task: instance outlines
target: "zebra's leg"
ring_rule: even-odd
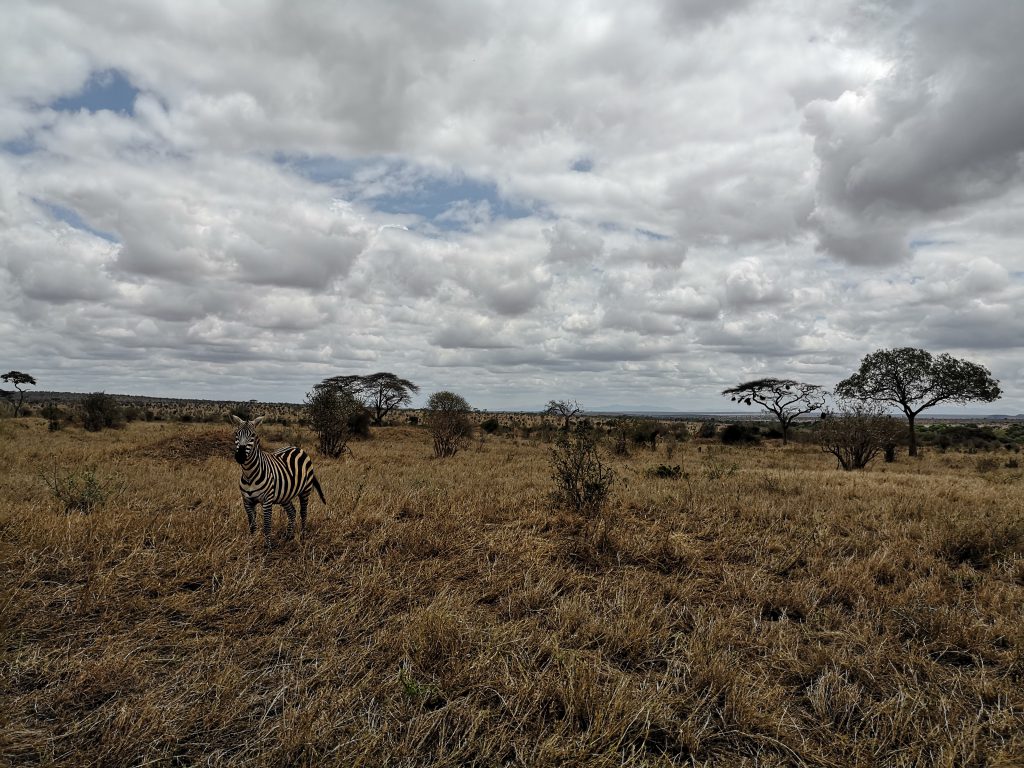
[[[243,504],[247,515],[250,535],[256,531],[255,508],[255,502],[247,496],[243,494]]]
[[[266,547],[269,549],[271,546],[271,533],[272,511],[272,503],[268,501],[263,501],[263,533]]]
[[[303,536],[306,522],[307,515],[308,501],[311,493],[308,490],[299,496],[300,502],[300,514],[301,524],[300,531]]]
[[[294,530],[296,514],[295,508],[291,500],[287,500],[282,505],[286,511],[288,516],[288,524],[286,536],[286,539],[290,541],[294,538]]]

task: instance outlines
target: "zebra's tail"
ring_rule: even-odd
[[[323,492],[318,480],[314,474],[312,480],[312,486],[317,492],[323,503],[326,504],[326,500]]]

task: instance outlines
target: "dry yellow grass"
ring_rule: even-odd
[[[275,550],[248,534],[224,426],[135,423],[120,431],[48,433],[42,419],[0,422],[0,553],[3,659],[0,669],[0,761],[6,764],[86,765],[702,765],[951,766],[1020,765],[1024,756],[1024,519],[1020,470],[975,471],[971,457],[931,455],[858,473],[840,473],[829,456],[803,446],[730,449],[681,443],[673,458],[643,450],[614,463],[619,476],[611,502],[615,524],[608,547],[597,549],[578,535],[580,520],[551,508],[547,444],[495,437],[474,441],[453,459],[433,460],[427,433],[408,427],[383,428],[340,463],[313,456],[329,505],[313,503],[305,541],[282,542],[283,512],[275,511]],[[93,467],[109,498],[90,512],[65,514],[39,475]],[[682,464],[686,479],[652,479],[644,470],[660,463]],[[272,426],[263,433],[267,446],[300,433]]]

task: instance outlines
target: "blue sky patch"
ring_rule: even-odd
[[[328,156],[293,156],[281,153],[274,157],[274,161],[315,182],[331,185],[354,202],[360,202],[379,211],[399,215],[415,215],[429,221],[440,229],[461,229],[464,225],[459,217],[445,217],[446,213],[460,204],[476,205],[486,201],[492,217],[510,219],[523,218],[535,213],[531,207],[510,200],[501,195],[496,184],[456,173],[443,175],[433,173],[429,170],[383,158],[351,159]],[[374,187],[396,191],[381,193],[373,191]]]
[[[317,183],[350,182],[358,170],[370,166],[370,162],[323,155],[303,156],[292,155],[285,153],[276,153],[273,158],[274,162],[287,167],[304,178]]]
[[[956,243],[952,240],[942,240],[921,238],[919,239],[912,239],[908,245],[911,250],[916,250],[928,247],[934,246],[951,245]]]
[[[39,147],[33,137],[25,137],[0,143],[0,151],[14,155],[23,156],[33,153]]]
[[[439,218],[453,207],[460,203],[475,205],[481,202],[488,203],[492,217],[512,219],[529,216],[532,212],[529,208],[509,201],[501,196],[495,184],[465,177],[448,178],[438,177],[427,177],[418,181],[413,188],[394,195],[384,195],[372,199],[373,206],[379,210],[396,214],[413,214],[436,223],[442,229],[459,228],[458,222]]]
[[[118,70],[110,69],[93,73],[80,91],[76,94],[59,98],[50,105],[54,110],[61,111],[76,112],[84,109],[91,113],[106,110],[129,116],[133,115],[135,99],[140,91]]]
[[[86,232],[112,243],[120,243],[120,239],[113,234],[93,228],[73,209],[57,204],[50,203],[37,199],[32,200],[54,219],[65,223],[75,229]]]

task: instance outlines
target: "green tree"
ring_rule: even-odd
[[[458,450],[464,440],[471,433],[471,424],[468,415],[471,409],[468,403],[461,395],[448,391],[441,391],[431,395],[427,402],[426,413],[427,426],[433,438],[435,456],[439,458],[453,456]]]
[[[1002,396],[999,384],[984,366],[943,353],[935,357],[926,350],[908,347],[892,349],[881,349],[864,357],[857,372],[838,384],[835,391],[839,397],[858,399],[899,407],[907,417],[909,428],[909,455],[917,456],[915,420],[919,413],[942,402],[961,403],[973,401],[991,402]]]
[[[0,376],[3,381],[14,385],[19,394],[17,402],[15,406],[15,417],[20,416],[26,392],[21,387],[29,384],[35,386],[37,382],[33,376],[19,371],[12,370]],[[3,396],[13,402],[14,393],[7,391],[1,391]]]
[[[88,395],[82,400],[83,418],[83,427],[89,431],[99,431],[107,427],[120,427],[123,423],[123,414],[113,397],[101,392],[96,392]]]
[[[784,446],[788,441],[789,426],[800,416],[821,409],[825,403],[824,393],[821,386],[800,382],[790,379],[766,378],[742,383],[734,387],[723,390],[721,394],[730,396],[731,400],[749,405],[756,403],[775,416],[779,422]]]
[[[387,415],[396,408],[410,403],[414,394],[419,392],[419,387],[412,382],[389,372],[379,372],[369,375],[351,375],[330,377],[322,381],[317,387],[332,387],[348,392],[362,402],[372,415],[374,424],[380,426]]]

